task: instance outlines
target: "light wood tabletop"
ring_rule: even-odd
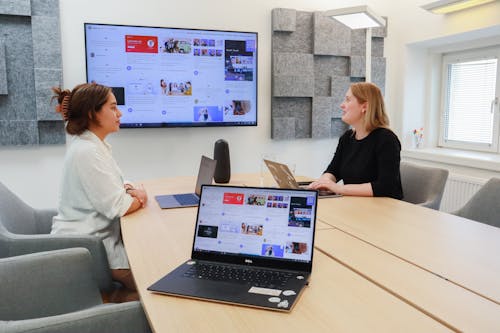
[[[500,305],[494,303],[446,280],[401,259],[347,234],[337,229],[323,230],[316,232],[316,248],[369,280],[451,328],[458,331],[473,332],[496,332],[500,327]]]
[[[226,332],[230,331],[245,332],[265,331],[282,332],[293,330],[312,332],[383,332],[394,331],[417,332],[430,332],[451,331],[448,327],[319,251],[315,252],[311,283],[305,290],[291,313],[284,313],[155,294],[147,291],[147,287],[189,258],[193,239],[196,214],[196,208],[186,208],[161,210],[154,199],[154,195],[189,191],[194,188],[194,177],[180,177],[173,179],[165,179],[143,182],[149,197],[149,202],[145,208],[121,219],[122,233],[130,263],[145,311],[155,332]],[[234,183],[250,185],[245,183],[244,178],[233,177]],[[333,229],[324,224],[324,228],[318,228],[317,233],[329,231]]]
[[[423,269],[438,275],[495,303],[500,305],[500,261],[498,257],[500,250],[500,229],[445,213],[389,198],[342,197],[319,200],[318,217],[321,221],[337,228],[354,237]]]

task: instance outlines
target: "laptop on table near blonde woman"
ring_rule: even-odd
[[[287,165],[270,160],[264,159],[265,163],[277,184],[280,188],[290,188],[292,189],[307,188],[307,184],[297,182],[293,174]],[[338,197],[342,195],[327,191],[318,191],[318,198]]]

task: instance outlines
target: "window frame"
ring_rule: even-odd
[[[500,44],[492,47],[478,49],[467,51],[462,51],[442,54],[442,74],[440,118],[438,146],[446,148],[469,150],[488,152],[500,153],[499,149],[500,133],[500,109],[499,105],[500,87]],[[448,70],[448,66],[455,63],[481,60],[495,58],[497,58],[497,64],[495,99],[496,101],[492,107],[494,116],[493,123],[492,144],[476,143],[472,143],[461,141],[449,140],[445,140],[446,127],[445,124],[445,112],[448,107],[448,103],[447,96],[449,80]]]

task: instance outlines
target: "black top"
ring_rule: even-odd
[[[346,131],[340,138],[334,157],[325,172],[333,174],[337,181],[343,180],[345,184],[354,184],[371,183],[374,196],[385,196],[400,199],[403,197],[400,175],[400,155],[401,145],[399,140],[395,134],[390,130],[385,128],[377,128],[371,132],[368,136],[360,140],[356,139],[353,130]]]

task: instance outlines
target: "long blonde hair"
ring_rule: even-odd
[[[351,84],[350,88],[353,95],[360,104],[367,102],[367,107],[364,118],[365,129],[369,132],[377,128],[389,128],[389,119],[386,113],[384,100],[380,89],[373,83],[360,82]]]

